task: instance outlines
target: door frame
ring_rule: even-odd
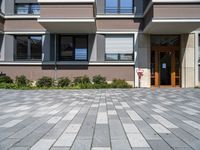
[[[155,80],[155,85],[152,85],[150,86],[161,87],[166,85],[160,85],[160,77],[161,79],[160,70],[160,52],[171,52],[171,85],[169,85],[167,86],[174,87],[178,87],[176,86],[180,87],[181,83],[181,82],[180,80],[179,83],[179,85],[176,85],[176,62],[175,53],[176,51],[180,51],[180,47],[178,46],[152,46],[151,48],[151,52],[154,51],[155,53],[155,78],[154,76]],[[179,81],[181,77],[180,73],[179,74]],[[180,71],[178,72],[181,72],[180,69],[178,70]],[[180,65],[180,62],[179,63]]]

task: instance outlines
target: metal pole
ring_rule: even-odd
[[[54,79],[56,82],[57,78],[57,36],[55,33],[54,38],[54,59],[55,63],[54,70]]]

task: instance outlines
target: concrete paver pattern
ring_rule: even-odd
[[[0,90],[0,150],[29,150],[27,149],[36,150],[200,150],[200,90],[196,89],[115,89],[103,90],[42,90],[34,91]]]

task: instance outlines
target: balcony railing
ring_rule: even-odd
[[[26,4],[22,5],[20,4],[16,4],[15,7],[15,14],[24,15],[30,14],[35,15],[40,14],[40,6],[36,4],[31,4],[33,5]]]
[[[110,15],[115,14],[133,14],[134,13],[134,9],[131,7],[122,7],[118,8],[114,7],[106,7],[104,11],[106,15],[107,14],[112,14]]]

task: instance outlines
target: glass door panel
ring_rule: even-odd
[[[159,55],[160,61],[159,65],[160,73],[160,85],[171,85],[171,64],[172,66],[171,61],[171,52],[160,52],[160,57]]]

